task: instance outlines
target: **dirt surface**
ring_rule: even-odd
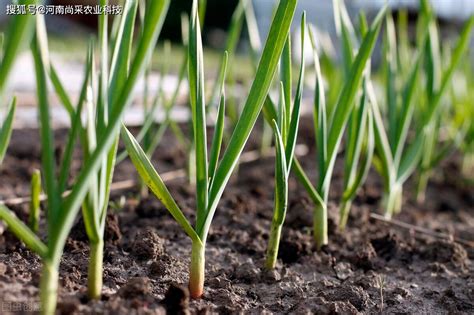
[[[86,294],[88,245],[80,218],[67,243],[61,269],[59,314],[223,314],[245,313],[254,314],[375,314],[474,314],[474,248],[448,239],[438,239],[371,218],[370,213],[379,211],[381,184],[375,172],[356,199],[349,220],[349,226],[344,234],[337,231],[337,203],[342,177],[340,166],[336,171],[331,198],[329,230],[331,243],[320,251],[315,250],[311,235],[313,205],[301,186],[292,178],[290,188],[290,203],[280,248],[279,262],[276,270],[267,273],[262,269],[273,205],[273,159],[266,159],[241,165],[238,176],[234,176],[220,203],[211,229],[207,247],[205,295],[202,300],[190,300],[186,287],[191,243],[162,205],[152,196],[140,201],[136,199],[136,189],[122,192],[128,199],[123,207],[111,209],[108,217],[104,263],[104,293],[101,301],[89,301]],[[471,187],[465,185],[457,168],[458,162],[454,157],[440,169],[428,189],[427,202],[419,206],[412,200],[413,183],[407,184],[403,212],[396,219],[471,242],[474,242],[474,195]],[[0,225],[0,298],[2,314],[27,313],[38,308],[38,285],[41,269],[41,261]],[[29,178],[34,168],[39,166],[39,142],[35,130],[22,130],[14,133],[11,147],[0,173],[0,199],[27,195]],[[175,144],[173,137],[168,135],[158,150],[154,161],[161,173],[186,166],[185,155]],[[190,220],[194,220],[194,206],[193,189],[184,178],[168,182],[171,192]],[[128,161],[118,167],[115,181],[136,178],[135,171]],[[314,150],[310,148],[310,153],[301,161],[312,178],[317,176]],[[301,139],[310,146],[312,142],[310,123],[302,123]],[[13,207],[20,217],[27,218],[27,205]],[[58,144],[64,137],[64,132],[58,132]],[[74,169],[80,167],[79,154]],[[114,193],[115,201],[122,194]]]

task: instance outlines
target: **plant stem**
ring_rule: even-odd
[[[461,170],[462,174],[469,178],[474,170],[474,153],[467,152],[464,156],[462,162]]]
[[[201,242],[193,241],[192,248],[190,270],[189,287],[191,298],[199,298],[203,295],[204,287],[204,279],[205,257],[205,246]]]
[[[91,242],[90,247],[90,257],[88,269],[88,294],[90,299],[100,299],[102,290],[103,278],[103,254],[104,244],[102,239],[97,242]]]
[[[263,128],[261,141],[260,148],[260,155],[264,155],[269,152],[272,144],[273,134],[273,133],[272,129],[270,125],[266,123],[264,123],[262,128]]]
[[[398,185],[395,201],[395,205],[394,210],[395,214],[399,214],[401,212],[403,203],[403,187],[401,184],[399,187]]]
[[[428,171],[422,171],[419,176],[416,193],[416,199],[419,204],[423,203],[425,201],[426,191],[430,175]]]
[[[144,199],[148,198],[149,194],[149,190],[146,184],[143,180],[140,180],[139,184],[140,186],[140,196],[143,200]]]
[[[51,315],[55,314],[57,302],[58,286],[59,275],[58,268],[58,263],[52,263],[48,261],[44,261],[43,266],[40,285],[41,312],[41,314],[46,315]]]
[[[188,169],[187,167],[188,173],[188,177],[190,185],[192,185],[194,188],[196,185],[196,152],[194,146],[194,144],[193,143],[189,149],[189,150]]]
[[[31,184],[31,196],[29,216],[29,226],[33,232],[38,233],[39,229],[40,211],[40,205],[41,183],[41,175],[39,170],[35,170],[32,177]]]
[[[341,205],[340,208],[339,228],[340,231],[344,231],[347,224],[348,219],[350,210],[352,203],[350,200],[344,200]]]
[[[321,249],[321,247],[328,244],[328,236],[327,207],[324,203],[324,205],[316,205],[314,211],[313,221],[314,235],[315,241],[318,249]]]
[[[283,225],[279,224],[273,220],[272,222],[270,235],[268,247],[266,255],[265,268],[268,270],[274,269],[276,265],[278,255],[280,239],[281,236],[282,226]]]
[[[385,218],[390,220],[394,214],[400,213],[402,205],[402,186],[398,184],[393,184],[389,191],[385,193],[384,201],[383,202],[385,209]]]

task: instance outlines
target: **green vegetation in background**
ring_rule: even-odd
[[[3,105],[3,93],[10,73],[13,67],[15,60],[18,55],[27,45],[33,35],[34,21],[34,17],[30,15],[18,15],[11,18],[6,34],[0,33],[0,123],[0,165],[1,165],[5,156],[12,132],[14,116],[16,108],[16,99],[14,98],[11,102],[7,110],[6,116],[2,122],[2,118],[1,113]],[[18,5],[31,5],[37,3],[37,1],[31,0],[22,0],[18,1]]]
[[[40,293],[43,314],[54,314],[56,307],[59,274],[58,269],[66,240],[81,206],[95,181],[109,169],[100,168],[114,163],[103,164],[109,161],[110,153],[116,141],[119,130],[121,118],[124,110],[131,100],[131,93],[145,66],[144,62],[151,53],[155,46],[168,5],[168,1],[155,1],[147,3],[145,30],[139,40],[134,57],[130,56],[123,59],[117,59],[117,69],[130,65],[129,70],[121,75],[122,88],[114,91],[116,97],[109,103],[109,107],[101,106],[106,103],[97,102],[98,118],[96,122],[100,132],[95,149],[91,149],[89,155],[74,182],[71,192],[67,196],[63,195],[65,186],[60,184],[60,179],[68,176],[57,175],[52,132],[50,121],[48,95],[46,86],[50,72],[50,66],[45,25],[41,16],[36,17],[37,25],[36,36],[33,41],[32,48],[36,68],[39,111],[40,132],[42,147],[42,168],[44,180],[44,187],[47,197],[47,231],[48,239],[46,244],[7,208],[0,204],[0,216],[8,225],[10,230],[43,260],[43,271],[41,276]],[[86,70],[87,74],[83,86],[83,94],[76,111],[71,112],[72,129],[69,134],[67,144],[74,143],[76,138],[80,134],[80,116],[83,103],[92,101],[91,94],[87,89],[90,83],[89,79],[94,67],[92,49],[90,49]],[[93,209],[97,225],[104,221],[106,207]],[[61,171],[69,175],[71,162],[70,154],[66,154],[61,164]],[[58,88],[58,94],[62,96],[62,100],[66,100],[62,90]],[[101,191],[101,200],[105,200],[106,191]],[[110,110],[108,115],[100,115],[106,110]],[[71,111],[70,103],[64,106]],[[92,260],[103,257],[93,256]],[[91,226],[87,226],[86,230],[92,230]],[[94,278],[101,283],[101,279]]]
[[[382,177],[384,182],[384,196],[383,205],[386,217],[390,218],[401,211],[402,205],[403,184],[419,169],[423,171],[425,160],[432,160],[431,156],[435,146],[434,139],[436,121],[448,87],[457,66],[467,47],[474,21],[474,16],[467,22],[453,50],[444,70],[439,60],[438,37],[434,18],[426,1],[422,0],[422,13],[418,22],[416,47],[410,62],[397,57],[395,28],[391,18],[387,18],[386,56],[384,68],[386,72],[385,88],[386,94],[384,106],[378,107],[379,102],[376,97],[374,87],[370,83],[369,97],[374,113],[376,153],[374,163],[376,169]],[[426,82],[426,95],[421,94],[418,82]],[[412,64],[409,71],[403,71],[403,65]],[[411,137],[410,132],[415,133]]]

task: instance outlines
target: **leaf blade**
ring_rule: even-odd
[[[188,63],[188,74],[190,90],[190,100],[192,112],[195,159],[197,216],[196,223],[198,226],[204,220],[207,212],[208,196],[209,175],[208,166],[207,139],[206,110],[205,93],[204,86],[205,82],[204,75],[204,68],[203,51],[199,18],[198,1],[193,1],[193,8],[189,32]]]
[[[199,240],[199,236],[198,236],[170,193],[163,181],[152,165],[145,153],[131,133],[127,130],[125,126],[122,126],[121,131],[121,137],[125,144],[128,153],[141,177],[144,182],[151,190],[166,208],[192,240]]]
[[[48,249],[47,247],[30,228],[19,219],[16,216],[12,211],[2,204],[0,204],[0,219],[6,222],[9,228],[22,242],[26,244],[29,249],[36,253],[43,258],[46,258],[48,255]]]
[[[12,102],[10,104],[9,108],[7,112],[7,115],[0,130],[0,166],[2,163],[4,158],[10,141],[13,128],[14,114],[15,116],[16,106],[16,102],[17,104],[16,98],[13,98]]]
[[[263,106],[276,70],[290,27],[296,7],[297,1],[294,0],[281,1],[275,15],[259,66],[253,83],[243,110],[232,135],[227,149],[216,172],[215,179],[210,189],[209,200],[209,210],[204,225],[198,227],[198,232],[202,235],[207,235],[209,227],[219,200],[243,149]]]
[[[100,167],[104,156],[110,149],[113,145],[120,130],[120,120],[126,106],[130,103],[131,97],[131,93],[141,73],[143,73],[145,61],[152,52],[162,28],[163,22],[169,7],[170,0],[147,2],[146,18],[147,26],[142,35],[139,42],[126,84],[120,92],[120,96],[117,101],[113,106],[109,122],[105,130],[101,135],[98,142],[97,148],[81,170],[77,178],[71,193],[63,202],[62,207],[67,210],[60,213],[58,220],[58,225],[53,229],[51,237],[55,240],[52,250],[55,255],[60,255],[66,241],[67,236],[73,225],[80,206],[87,192],[89,182],[92,177]]]

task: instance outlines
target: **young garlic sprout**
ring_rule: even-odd
[[[368,65],[365,79],[362,85],[362,91],[359,99],[354,106],[348,122],[345,147],[343,188],[342,201],[340,205],[339,216],[339,229],[344,230],[347,223],[352,203],[359,189],[365,181],[371,166],[374,149],[374,137],[372,113],[367,95],[367,81],[370,76],[370,65]],[[350,72],[350,67],[353,63],[355,47],[358,43],[357,37],[355,31],[343,2],[335,1],[334,12],[337,28],[340,39],[343,52],[343,72],[346,80]],[[359,29],[361,38],[365,36],[367,32],[367,22],[364,15],[360,15],[360,25]],[[317,65],[317,73],[320,73],[318,61],[316,61]],[[315,46],[313,38],[313,47]]]
[[[290,28],[297,2],[296,0],[281,0],[275,14],[270,31],[253,84],[224,154],[219,158],[224,126],[224,95],[221,91],[219,111],[209,156],[207,150],[206,109],[204,87],[204,74],[203,55],[200,26],[198,12],[198,2],[194,0],[189,33],[188,71],[193,127],[196,176],[196,220],[194,228],[176,203],[141,147],[124,126],[122,130],[122,138],[126,145],[127,150],[141,178],[166,207],[192,241],[189,285],[191,296],[195,298],[202,296],[204,289],[205,250],[207,238],[214,215],[220,199],[253,128],[269,91]],[[224,86],[223,76],[220,80],[220,86]]]
[[[301,21],[301,62],[297,89],[293,106],[287,106],[286,102],[291,100],[291,76],[287,76],[283,75],[283,80],[290,80],[289,84],[285,85],[282,80],[280,91],[280,96],[278,108],[278,121],[273,120],[273,126],[276,150],[275,173],[274,209],[267,251],[266,255],[265,268],[270,269],[275,268],[278,252],[281,234],[286,215],[288,203],[288,184],[290,172],[292,166],[298,131],[300,116],[300,112],[304,82],[305,65],[304,56],[305,35],[306,21],[306,15],[304,12]],[[282,74],[291,73],[292,62],[290,55],[288,59],[284,58],[291,54],[289,49],[285,49],[281,60]],[[289,35],[286,45],[289,48],[291,35]],[[286,59],[288,62],[282,62]]]
[[[316,188],[306,177],[299,175],[300,179],[304,184],[304,186],[316,204],[314,212],[314,237],[318,248],[320,248],[328,243],[328,218],[327,211],[328,200],[331,182],[337,156],[342,140],[343,135],[351,116],[354,112],[357,96],[362,93],[361,87],[368,64],[378,36],[381,24],[385,15],[385,7],[379,13],[365,35],[361,45],[349,68],[349,70],[338,100],[331,112],[328,112],[325,99],[325,92],[324,85],[317,57],[315,59],[317,77],[316,81],[314,115],[314,120],[316,135],[316,140],[318,151],[319,173],[319,178]],[[362,106],[362,113],[368,113],[364,106]],[[355,169],[356,166],[351,166],[350,169]],[[359,180],[355,183],[359,185]]]

